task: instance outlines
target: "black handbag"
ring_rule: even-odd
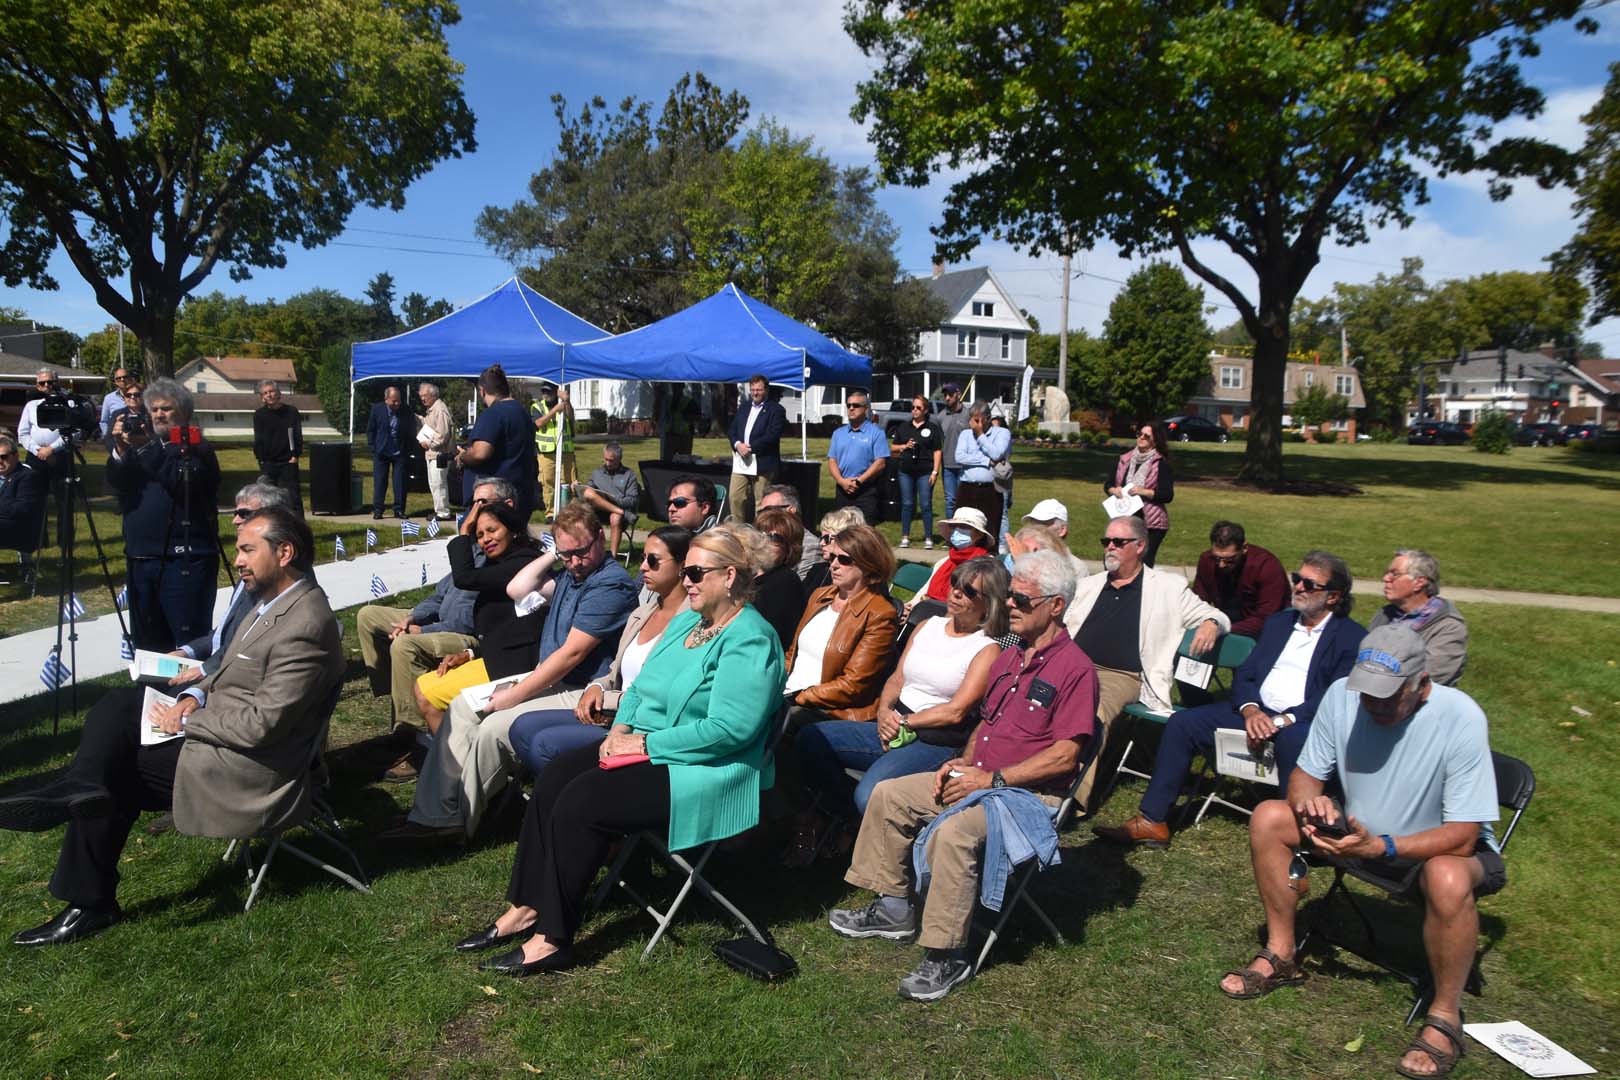
[[[728,966],[752,977],[767,982],[777,982],[787,979],[797,972],[798,966],[796,961],[772,942],[763,943],[751,937],[744,937],[718,943],[713,948],[715,955]]]

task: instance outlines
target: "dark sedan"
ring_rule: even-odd
[[[1229,437],[1228,430],[1220,423],[1197,415],[1178,415],[1167,418],[1163,421],[1169,440],[1182,442],[1203,441],[1226,443]]]
[[[1460,445],[1468,442],[1468,432],[1458,424],[1447,422],[1425,421],[1412,427],[1409,432],[1407,443],[1414,445]]]
[[[1602,434],[1602,428],[1596,423],[1568,424],[1563,430],[1562,435],[1565,442],[1572,440],[1589,441],[1597,439]]]
[[[1516,445],[1529,446],[1546,446],[1563,445],[1568,441],[1563,429],[1557,423],[1533,423],[1523,425],[1514,432],[1513,440]]]

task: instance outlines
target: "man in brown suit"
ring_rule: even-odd
[[[120,920],[116,897],[119,859],[131,827],[142,811],[173,809],[179,832],[216,837],[248,837],[297,824],[307,812],[308,782],[332,695],[345,669],[337,621],[311,574],[314,546],[309,526],[284,508],[258,510],[238,527],[236,566],[256,605],[241,621],[218,671],[182,693],[174,707],[141,717],[142,688],[113,691],[97,702],[87,717],[74,762],[62,780],[37,791],[0,800],[0,827],[37,831],[69,823],[49,891],[68,905],[55,919],[12,938],[17,945],[59,944],[90,936]],[[141,734],[150,727],[185,735],[143,747]]]

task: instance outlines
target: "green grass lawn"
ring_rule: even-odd
[[[569,975],[516,981],[485,976],[449,946],[500,911],[511,855],[509,831],[472,847],[395,851],[370,841],[412,791],[375,782],[389,755],[378,742],[387,716],[360,676],[349,612],[351,666],[333,733],[337,804],[376,883],[375,896],[360,896],[291,861],[281,861],[254,912],[239,912],[245,889],[216,841],[136,833],[122,865],[127,923],[78,946],[36,953],[0,946],[0,1077],[427,1076],[813,1076],[1356,1077],[1388,1074],[1406,1039],[1404,985],[1347,957],[1311,959],[1309,983],[1253,1003],[1230,1002],[1214,988],[1222,969],[1247,959],[1262,917],[1249,879],[1243,823],[1218,813],[1163,852],[1120,853],[1093,841],[1086,824],[1065,836],[1064,861],[1037,888],[1069,942],[1057,948],[1028,926],[1002,944],[980,979],[933,1007],[899,1002],[894,985],[917,958],[915,948],[842,940],[824,926],[826,908],[862,897],[841,883],[841,864],[787,872],[765,853],[714,865],[711,878],[772,931],[801,964],[801,975],[778,987],[756,983],[721,966],[709,948],[735,932],[699,899],[648,964],[636,959],[653,925],[625,904],[591,920],[581,940],[586,966]],[[1486,994],[1464,1000],[1470,1021],[1521,1019],[1608,1074],[1620,1073],[1620,946],[1602,905],[1620,886],[1620,810],[1611,789],[1620,768],[1619,619],[1479,603],[1469,607],[1473,651],[1465,685],[1491,715],[1494,746],[1533,763],[1540,789],[1508,853],[1510,886],[1482,903]],[[45,890],[61,832],[0,835],[0,926],[8,932],[41,922],[57,909]],[[76,741],[78,717],[49,734],[49,701],[35,698],[0,715],[0,780],[8,789],[66,761]],[[1520,1075],[1476,1043],[1456,1075],[1473,1078]],[[1123,785],[1100,817],[1115,822],[1133,813],[1141,784]],[[1388,911],[1391,926],[1411,928],[1413,910]]]

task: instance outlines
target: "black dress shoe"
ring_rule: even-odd
[[[13,938],[13,944],[21,946],[37,946],[69,943],[92,936],[120,921],[122,913],[118,910],[102,911],[79,908],[70,905],[50,921],[40,926],[17,933]]]
[[[16,831],[45,831],[74,818],[85,819],[108,816],[113,806],[110,792],[101,786],[71,779],[64,779],[39,789],[0,799],[0,828]]]
[[[523,977],[544,972],[556,972],[566,970],[574,965],[571,949],[564,947],[536,961],[524,962],[523,951],[520,946],[480,964],[478,970],[517,977]]]
[[[455,943],[455,950],[462,952],[478,952],[508,944],[523,931],[507,934],[499,934],[496,925],[492,924],[486,928]]]

